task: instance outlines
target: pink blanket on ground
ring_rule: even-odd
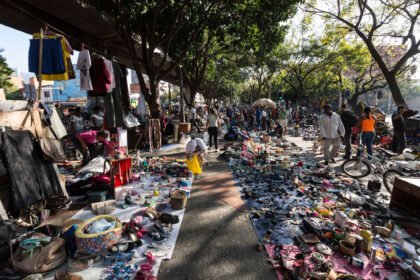
[[[373,274],[372,270],[373,266],[369,265],[369,259],[365,256],[364,263],[366,264],[363,270],[356,267],[348,263],[348,262],[345,258],[334,256],[329,256],[325,258],[334,263],[334,269],[337,273],[341,273],[354,274],[363,279],[368,280],[381,280],[393,273],[392,271],[380,270],[380,275],[378,276]],[[293,266],[295,261],[295,256],[301,252],[298,246],[292,245],[282,245],[283,249],[280,251],[281,255],[289,257],[286,261],[288,265]],[[266,250],[270,258],[275,258],[275,250],[277,246],[272,244],[265,244]],[[283,280],[284,278],[281,266],[275,266],[276,272],[279,280]],[[312,268],[314,264],[310,261],[310,257],[305,257],[305,264]],[[312,252],[316,252],[316,248],[312,245],[311,248]]]

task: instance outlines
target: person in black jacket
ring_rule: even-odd
[[[348,109],[346,104],[342,104],[341,107],[341,111],[340,113],[341,119],[345,128],[344,145],[345,143],[345,155],[342,157],[345,159],[350,159],[351,155],[351,147],[352,127],[354,127],[357,123],[357,119],[352,112]]]
[[[405,131],[404,114],[406,110],[406,109],[404,105],[400,105],[397,107],[397,111],[392,114],[392,122],[394,130],[394,135],[392,145],[392,151],[401,154],[406,147],[406,138]]]

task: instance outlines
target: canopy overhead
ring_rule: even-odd
[[[263,98],[259,99],[252,104],[253,107],[266,107],[275,109],[276,107],[276,103],[270,99],[266,98]]]
[[[135,62],[142,65],[143,61],[140,49],[140,43],[136,46],[137,54],[139,61],[133,61],[130,55],[128,47],[125,44],[120,32],[112,23],[108,21],[92,7],[89,7],[81,0],[0,0],[0,23],[26,33],[32,34],[39,31],[41,27],[49,26],[52,31],[65,35],[72,46],[75,50],[80,50],[81,44],[84,43],[88,45],[91,50],[104,56],[109,58],[114,57],[116,60],[132,69]],[[177,71],[175,70],[164,80],[174,84],[178,82],[178,78]],[[167,62],[165,66],[169,67],[171,63]]]

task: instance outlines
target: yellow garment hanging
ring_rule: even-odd
[[[68,67],[68,61],[72,61],[70,59],[70,53],[67,47],[64,37],[63,37],[61,38],[60,38],[60,42],[62,49],[64,66],[66,70],[64,73],[58,74],[41,74],[42,80],[57,81],[69,80]],[[52,35],[46,35],[42,38],[54,39],[59,38],[58,36]],[[39,39],[40,37],[39,33],[34,33],[33,35],[33,39]]]

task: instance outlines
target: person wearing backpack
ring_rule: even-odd
[[[340,116],[344,126],[345,130],[344,142],[345,146],[345,155],[342,157],[345,159],[350,159],[351,155],[351,143],[352,131],[352,127],[356,126],[357,122],[357,118],[354,115],[349,109],[348,111],[347,105],[343,103],[341,106]]]

